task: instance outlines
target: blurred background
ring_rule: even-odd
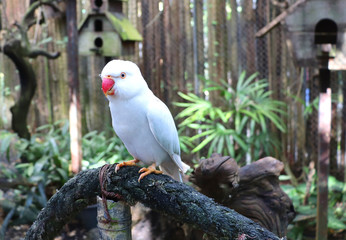
[[[208,158],[214,152],[233,157],[241,167],[270,154],[285,165],[282,180],[287,186],[283,188],[293,201],[298,214],[316,218],[317,168],[319,164],[319,111],[331,114],[328,145],[322,152],[328,155],[329,193],[329,233],[336,237],[345,232],[345,209],[346,97],[344,46],[346,20],[340,10],[345,4],[341,1],[330,2],[319,0],[178,0],[79,0],[74,3],[75,10],[65,1],[3,0],[0,4],[1,23],[0,76],[0,149],[1,179],[18,179],[17,185],[5,188],[22,188],[10,195],[18,200],[16,204],[17,217],[32,208],[32,216],[26,220],[32,221],[40,208],[54,192],[76,172],[131,158],[112,130],[108,102],[102,92],[99,74],[106,63],[113,59],[130,60],[138,64],[150,88],[170,109],[177,123],[184,161],[196,167],[200,158]],[[76,171],[71,168],[71,124],[76,127],[79,166]],[[320,93],[328,92],[331,88],[331,111],[319,109]],[[292,240],[302,233],[306,222],[295,229],[298,235],[293,235]],[[13,207],[5,204],[3,219]],[[3,187],[0,195],[4,200],[7,192]],[[10,110],[16,103],[18,107],[15,114]],[[14,127],[13,119],[19,122],[18,128]],[[76,109],[76,115],[71,114],[71,109]]]

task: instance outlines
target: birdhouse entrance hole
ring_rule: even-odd
[[[95,0],[94,3],[96,7],[100,8],[103,4],[103,0]]]
[[[101,48],[103,45],[103,41],[101,37],[97,37],[96,39],[95,37],[94,44],[97,48]]]
[[[337,25],[333,20],[329,19],[322,19],[316,24],[315,31],[315,44],[336,44],[337,42],[337,31],[338,33]]]
[[[103,24],[102,20],[98,19],[97,18],[94,22],[94,31],[97,32],[102,32],[103,30]]]

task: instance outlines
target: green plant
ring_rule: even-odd
[[[54,193],[55,189],[60,188],[69,178],[69,152],[66,150],[69,149],[68,128],[68,122],[58,122],[52,125],[45,125],[36,129],[36,133],[28,140],[18,138],[16,134],[6,132],[2,130],[0,139],[1,142],[0,155],[10,160],[10,153],[15,153],[17,159],[22,159],[23,162],[17,161],[13,164],[9,160],[8,164],[0,163],[0,173],[9,180],[16,180],[19,184],[13,192],[13,202],[6,207],[11,206],[19,211],[19,219],[22,219],[24,215],[32,216],[25,220],[32,220],[43,206],[45,206],[47,199],[46,194],[50,195]],[[29,210],[31,214],[27,214]]]
[[[20,139],[16,134],[6,131],[0,131],[0,177],[4,177],[10,182],[16,182],[17,184],[11,192],[11,200],[6,199],[0,192],[0,205],[9,213],[6,218],[6,227],[11,219],[13,223],[32,222],[36,217],[39,212],[46,204],[48,198],[68,180],[72,176],[69,170],[70,156],[69,121],[58,121],[57,123],[44,125],[36,129],[30,140]],[[115,136],[108,138],[104,132],[93,131],[82,137],[83,160],[82,161],[83,169],[96,168],[108,163],[110,164],[131,158],[129,154],[119,138]],[[0,235],[5,230],[1,229]],[[19,161],[21,158],[23,162]]]
[[[229,155],[237,160],[241,159],[248,153],[252,159],[258,159],[262,153],[272,154],[275,148],[279,148],[278,142],[268,128],[269,124],[273,124],[276,128],[285,133],[286,128],[281,116],[285,114],[283,102],[271,99],[272,92],[268,90],[268,84],[266,80],[255,80],[258,74],[253,74],[247,78],[244,71],[240,76],[236,88],[223,81],[219,84],[208,80],[204,80],[207,87],[203,91],[208,93],[217,92],[220,96],[220,100],[218,105],[206,99],[191,93],[186,94],[182,93],[177,93],[187,102],[179,102],[174,104],[184,108],[176,117],[184,120],[179,125],[180,131],[188,129],[195,130],[196,134],[188,138],[189,142],[199,141],[191,152],[197,152],[208,146],[208,157],[215,151],[225,155]],[[188,146],[186,139],[185,140],[184,150]]]
[[[301,98],[295,95],[287,93],[288,96],[292,98],[297,102],[303,105],[304,106],[304,110],[303,115],[305,118],[312,114],[313,110],[318,111],[319,103],[319,97],[317,97],[314,99],[309,103],[305,101]]]
[[[45,125],[36,129],[36,133],[28,140],[18,138],[16,134],[2,132],[1,150],[0,154],[5,154],[9,158],[10,150],[10,144],[12,143],[16,144],[13,149],[17,152],[17,157],[23,160],[23,163],[17,161],[11,174],[19,175],[24,178],[29,182],[45,182],[45,185],[51,185],[60,186],[68,180],[69,176],[69,153],[68,122],[63,123],[61,128],[61,122],[58,122],[52,125]],[[2,172],[9,177],[11,177],[8,171],[2,168]]]
[[[83,160],[82,162],[83,170],[86,169],[96,168],[102,166],[107,163],[112,164],[122,161],[131,159],[131,155],[128,152],[124,145],[121,141],[117,136],[112,136],[114,137],[107,138],[105,132],[98,133],[97,131],[93,131],[83,136],[82,140],[83,152]]]
[[[297,214],[291,226],[289,226],[288,237],[290,239],[302,239],[304,231],[308,228],[312,229],[313,231],[316,226],[317,208],[317,187],[314,179],[307,193],[306,190],[306,183],[300,183],[297,187],[287,184],[280,185],[281,187],[291,199]],[[334,176],[329,176],[328,181],[328,227],[330,231],[345,231],[346,229],[346,184],[337,180]],[[308,197],[309,195],[307,204],[304,204],[304,199],[308,193]],[[287,180],[286,176],[280,176],[280,180]]]

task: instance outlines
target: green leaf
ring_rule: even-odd
[[[20,168],[27,168],[33,164],[31,163],[19,163],[18,165],[17,163],[15,167],[19,169]]]
[[[192,152],[196,152],[199,151],[213,139],[216,135],[215,133],[214,133],[210,135],[205,139],[196,147],[192,150]]]
[[[280,181],[286,181],[291,179],[291,177],[287,175],[280,175],[279,178]]]
[[[245,128],[248,122],[248,118],[249,119],[247,116],[243,116],[240,123],[239,128],[239,132],[242,132]]]
[[[317,212],[316,208],[313,208],[309,205],[305,205],[307,206],[298,206],[296,207],[296,211],[300,213],[300,214],[307,215],[311,215],[316,216],[317,213],[316,210]]]
[[[1,146],[0,149],[0,154],[6,154],[7,156],[7,152],[8,153],[10,149],[10,145],[13,138],[13,135],[11,134],[7,134],[4,138],[0,139]]]
[[[187,125],[189,128],[199,130],[199,129],[204,130],[212,128],[212,125],[206,124],[191,123]]]
[[[225,139],[224,137],[220,137],[218,141],[217,152],[218,153],[220,153],[221,154],[224,147],[224,143]]]
[[[232,136],[234,139],[246,153],[247,149],[248,151],[248,147],[247,144],[240,138],[242,137],[240,137],[234,132],[232,135]]]
[[[333,210],[329,208],[328,215],[328,228],[338,230],[346,230],[346,226],[345,222],[342,221],[335,217],[335,215],[330,211]]]
[[[235,129],[237,133],[240,133],[242,129],[240,129],[240,118],[241,118],[239,113],[238,111],[235,115]]]
[[[209,147],[208,152],[208,157],[210,157],[214,151],[216,145],[219,141],[220,137],[215,137],[212,141]]]
[[[178,92],[178,95],[184,99],[189,101],[192,102],[193,102],[197,99],[199,99],[199,97],[194,94],[190,93],[189,94],[185,94],[181,92]]]
[[[257,113],[254,113],[246,109],[241,109],[240,108],[239,113],[241,113],[251,118],[257,122],[258,122],[258,118],[256,114]]]
[[[64,169],[60,168],[56,168],[56,170],[60,175],[64,181],[67,181],[68,179],[68,174]]]
[[[212,129],[201,133],[189,138],[190,141],[193,141],[201,137],[214,133],[215,131],[216,130]]]
[[[45,187],[43,183],[41,181],[38,185],[38,189],[40,194],[39,197],[36,195],[33,196],[36,197],[36,198],[40,203],[43,208],[46,205],[47,201],[46,195],[45,192]]]
[[[227,144],[226,144],[228,151],[229,155],[233,158],[235,158],[235,152],[233,144],[232,144],[230,139],[227,135],[227,137],[225,137],[226,141]]]
[[[92,131],[88,133],[83,136],[83,139],[87,139],[95,136],[96,134],[97,136],[97,131],[95,130],[96,131]]]
[[[49,141],[53,151],[54,155],[58,155],[57,156],[59,155],[59,150],[56,142],[54,138],[50,138]]]
[[[42,158],[37,161],[34,165],[35,166],[34,169],[35,173],[40,173],[43,168],[48,161],[48,156],[43,156]]]
[[[29,193],[26,198],[25,205],[24,204],[24,209],[25,210],[21,211],[20,216],[20,218],[23,218],[23,215],[25,212],[31,205],[33,201],[33,194],[31,193]]]

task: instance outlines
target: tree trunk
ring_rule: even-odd
[[[11,107],[12,117],[12,129],[22,138],[29,139],[30,135],[29,131],[27,127],[27,117],[31,101],[34,95],[37,86],[35,73],[31,65],[26,58],[23,57],[21,51],[20,42],[15,40],[11,43],[4,46],[3,52],[12,60],[18,70],[20,78],[20,82],[21,88],[19,98],[13,107]]]

